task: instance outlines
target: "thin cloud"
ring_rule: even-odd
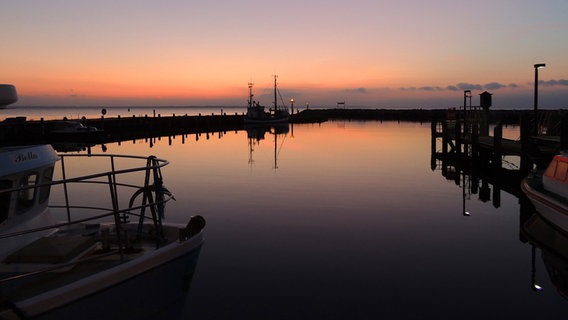
[[[483,88],[482,86],[478,84],[464,83],[458,83],[457,86],[459,89],[464,90],[483,90]]]
[[[402,87],[398,90],[405,91],[415,91],[436,92],[445,90],[454,92],[466,90],[497,90],[505,88],[511,88],[513,89],[520,88],[522,85],[515,83],[504,84],[499,82],[492,82],[484,84],[485,85],[470,83],[462,82],[455,85],[448,85],[445,87],[436,86],[408,87]],[[541,85],[550,87],[555,86],[568,86],[568,80],[564,79],[557,80],[539,81]]]
[[[500,89],[506,87],[506,85],[496,82],[492,82],[487,84],[486,84],[482,87],[487,90],[495,90]]]
[[[425,86],[418,88],[418,90],[425,91],[442,91],[443,89],[443,88],[436,86]]]
[[[368,92],[366,88],[362,87],[358,87],[360,88],[350,89],[345,90],[350,93],[353,93],[364,94]]]
[[[75,93],[75,90],[73,89],[69,89],[69,93],[70,92],[67,96],[67,97],[72,98],[76,98],[80,96],[79,94]]]
[[[543,81],[539,81],[539,83],[545,86],[568,86],[568,80],[562,79],[558,80],[553,80]]]

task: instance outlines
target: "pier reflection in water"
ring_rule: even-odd
[[[543,247],[537,236],[529,237],[524,227],[533,213],[518,197],[516,187],[501,183],[502,179],[457,163],[450,165],[432,155],[430,123],[364,122],[329,122],[319,124],[295,125],[282,135],[265,134],[265,139],[256,139],[254,147],[254,165],[250,165],[249,133],[244,130],[188,136],[177,136],[105,144],[109,153],[154,154],[172,161],[164,173],[166,186],[180,197],[168,205],[169,221],[181,221],[189,214],[201,214],[207,219],[209,230],[188,300],[187,315],[199,319],[245,318],[307,319],[322,318],[460,318],[464,319],[558,317],[565,315],[568,304],[554,288],[556,283],[547,276]],[[532,279],[544,289],[538,292],[531,290]],[[90,148],[92,152],[101,152],[99,145]],[[533,278],[532,244],[535,250]],[[273,169],[276,154],[278,170]],[[468,189],[462,189],[464,176]],[[446,175],[453,170],[456,176]]]

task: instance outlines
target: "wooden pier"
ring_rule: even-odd
[[[520,188],[521,181],[533,168],[542,169],[546,167],[553,156],[562,150],[566,150],[568,118],[564,112],[553,111],[545,116],[546,122],[542,122],[534,121],[532,112],[522,113],[519,118],[520,139],[508,139],[503,137],[503,125],[498,122],[490,126],[486,123],[481,123],[471,118],[465,119],[459,116],[444,120],[431,122],[431,170],[441,170],[441,175],[463,188],[463,196],[477,194],[480,201],[492,201],[494,207],[500,207],[502,190],[523,200],[524,196]],[[512,159],[515,165],[503,159]],[[538,126],[538,130],[533,129],[536,122]],[[466,214],[464,201],[464,215]]]
[[[468,118],[458,116],[440,121],[433,121],[431,126],[432,136],[432,152],[437,155],[436,157],[441,159],[449,156],[458,157],[460,162],[467,163],[477,166],[485,167],[489,166],[496,170],[502,169],[504,156],[515,156],[520,158],[519,172],[524,176],[535,167],[540,168],[545,167],[553,156],[562,150],[566,150],[568,141],[568,113],[557,110],[554,111],[540,111],[546,122],[534,121],[533,112],[523,112],[519,118],[520,136],[518,140],[503,138],[503,125],[499,123],[494,124],[490,133],[490,124],[478,121],[485,118],[469,114]],[[441,152],[436,151],[438,140],[441,140]],[[534,130],[534,123],[537,123],[538,130]]]

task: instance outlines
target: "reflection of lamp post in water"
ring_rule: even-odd
[[[290,99],[291,107],[291,115],[295,114],[294,113],[294,102],[295,102],[294,98],[292,98]],[[293,140],[294,136],[294,130],[293,132],[294,126],[292,121],[291,126],[291,137]]]
[[[540,64],[534,64],[535,73],[535,77],[534,100],[534,116],[533,114],[534,120],[534,125],[533,130],[534,136],[538,134],[537,116],[538,112],[538,69],[543,68],[547,65],[543,63],[538,63]]]
[[[536,248],[534,244],[532,246],[532,262],[531,283],[531,289],[534,291],[542,291],[542,287],[536,283],[536,261],[535,263]]]
[[[463,182],[462,189],[462,212],[463,216],[470,216],[470,214],[467,210],[466,212],[466,177],[465,172],[466,171],[462,170],[462,178]]]

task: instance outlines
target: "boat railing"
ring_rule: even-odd
[[[133,218],[138,220],[136,239],[141,239],[143,223],[149,219],[155,226],[157,248],[165,243],[162,231],[162,223],[164,204],[174,197],[164,186],[161,172],[161,168],[169,164],[167,160],[157,158],[153,156],[147,157],[127,155],[65,154],[60,156],[59,167],[61,178],[45,182],[0,190],[0,193],[23,192],[33,189],[38,190],[46,187],[51,189],[49,208],[53,211],[63,210],[66,217],[66,221],[8,233],[0,234],[1,239],[79,224],[93,223],[106,218],[114,221],[115,241],[118,245],[118,251],[122,257],[128,241],[125,237],[126,230],[122,230],[121,225]],[[81,188],[79,185],[93,186],[106,185],[110,203],[102,205],[73,204],[71,194],[76,187]],[[72,176],[73,170],[68,162],[84,157],[93,158],[101,158],[108,160],[109,164],[100,163],[105,166],[110,165],[110,169],[91,174],[76,176]],[[53,200],[53,191],[61,186],[62,189],[62,200]],[[127,162],[127,168],[119,168],[117,164],[118,160]],[[105,195],[92,193],[87,195],[92,198],[101,198]],[[89,169],[81,167],[81,171]]]

